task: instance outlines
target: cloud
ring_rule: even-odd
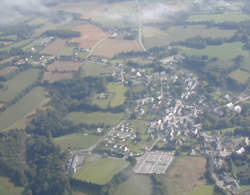
[[[41,13],[45,13],[47,12],[47,8],[44,5],[42,1],[43,0],[1,0],[0,5],[1,9],[0,16],[0,23],[3,24],[10,24],[23,20],[27,14]]]

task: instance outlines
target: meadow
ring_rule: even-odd
[[[127,40],[109,39],[105,39],[100,45],[95,48],[93,55],[101,56],[105,57],[110,58],[114,57],[115,55],[122,52],[135,51],[142,51],[142,49],[138,43],[137,40]]]
[[[183,51],[182,52],[188,56],[197,55],[197,56],[201,56],[205,55],[209,57],[209,58],[213,58],[215,57],[219,59],[220,60],[231,60],[240,55],[244,56],[248,56],[249,54],[249,52],[245,50],[241,49],[243,48],[243,43],[239,42],[234,42],[232,43],[224,43],[223,45],[215,46],[207,46],[206,48],[202,49],[197,49],[182,47]]]
[[[109,107],[114,107],[122,105],[125,101],[126,99],[125,95],[126,89],[123,85],[116,83],[110,83],[107,85],[107,89],[108,97],[106,99],[100,100],[99,101],[98,96],[94,97],[92,103],[100,107],[105,109]]]
[[[72,61],[56,61],[54,62],[47,67],[48,70],[51,71],[76,71],[81,67],[81,63]]]
[[[200,187],[199,187],[190,193],[188,194],[191,195],[213,195],[213,185],[205,185]]]
[[[238,69],[234,71],[229,74],[229,77],[233,79],[242,84],[246,83],[250,77],[250,73],[247,72],[240,69]]]
[[[165,30],[161,30],[160,28],[148,26],[143,27],[143,37],[144,43],[147,48],[158,46],[162,46],[167,45],[173,42],[183,41],[189,38],[196,36],[206,37],[217,38],[228,38],[232,36],[235,32],[235,30],[222,30],[216,27],[208,28],[204,25],[190,25],[188,26],[172,26]]]
[[[53,83],[57,81],[68,79],[72,79],[74,74],[75,73],[69,72],[62,73],[58,72],[45,72],[43,75],[43,81],[48,81],[49,83]]]
[[[34,108],[35,110],[45,98],[46,93],[43,88],[39,87],[37,87],[33,89],[20,100],[15,104],[11,106],[1,113],[0,118],[0,129],[2,130],[9,127],[17,122],[21,120],[24,120],[25,116],[27,116],[30,112],[34,112]],[[17,128],[18,128],[18,126],[14,126]]]
[[[190,16],[188,19],[189,22],[204,22],[209,21],[217,23],[230,22],[240,22],[245,21],[250,19],[250,16],[239,12],[224,12],[226,13],[218,14],[202,14]]]
[[[152,186],[151,181],[149,176],[131,173],[131,175],[127,181],[119,185],[118,189],[111,195],[114,195],[151,195],[152,190]]]
[[[28,70],[21,72],[18,74],[13,78],[12,79],[1,83],[8,87],[6,89],[0,92],[0,102],[8,102],[12,100],[21,92],[30,86],[38,79],[39,75],[39,70],[37,69],[28,69]]]
[[[21,195],[23,190],[25,189],[22,187],[18,187],[14,186],[14,184],[10,182],[8,178],[5,177],[1,177],[0,175],[0,189],[1,195]]]
[[[67,119],[72,121],[76,124],[83,123],[83,124],[94,125],[99,125],[103,124],[107,126],[112,126],[117,124],[121,121],[124,116],[124,114],[123,113],[119,113],[101,112],[94,112],[90,113],[80,112],[71,112],[67,117]]]
[[[166,190],[167,190],[166,194],[175,194],[182,195],[191,193],[191,192],[204,186],[206,182],[205,179],[201,179],[204,175],[206,168],[206,159],[199,157],[179,157],[174,160],[167,173],[167,175],[161,175],[157,176],[162,182],[164,185]],[[203,191],[207,190],[204,187]]]
[[[122,159],[108,158],[100,158],[102,159],[97,159],[93,161],[90,161],[87,159],[84,166],[80,168],[80,170],[76,173],[74,177],[81,180],[96,184],[103,185],[107,184],[113,177],[114,175],[118,173],[123,169],[128,166],[128,163]]]
[[[48,54],[48,55],[63,56],[69,56],[73,55],[73,53],[74,47],[72,47],[66,46],[66,41],[62,39],[57,39],[54,41],[42,50],[41,53]]]
[[[74,133],[76,134],[72,134],[59,137],[54,139],[54,143],[58,145],[63,149],[71,148],[73,150],[82,149],[86,149],[90,147],[96,143],[100,138],[99,136],[91,135],[83,135],[83,133]]]
[[[81,70],[81,75],[82,77],[89,76],[99,76],[104,75],[111,74],[113,70],[113,67],[110,65],[105,64],[97,62],[92,62],[88,61],[82,65]]]

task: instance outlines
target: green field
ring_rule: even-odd
[[[190,195],[213,195],[213,186],[211,185],[205,185],[200,187],[199,187],[192,192],[188,194]]]
[[[240,194],[240,195],[246,195],[246,193],[244,192],[250,192],[250,185],[243,185],[241,186],[240,187],[240,192],[239,190]],[[245,194],[244,194],[244,193],[245,193]]]
[[[7,89],[3,91],[0,91],[0,102],[8,102],[12,100],[21,92],[25,89],[32,85],[38,78],[39,76],[39,70],[37,69],[31,69],[27,70],[18,74],[13,78],[12,79],[2,83],[7,86]]]
[[[23,190],[25,189],[22,187],[18,187],[14,186],[14,184],[9,181],[8,178],[4,177],[1,177],[0,175],[0,194],[3,195],[21,195]]]
[[[59,137],[54,139],[55,144],[59,145],[62,149],[70,148],[74,150],[77,149],[86,149],[90,147],[96,143],[100,138],[99,136],[89,135],[85,136],[81,133],[75,133],[77,134],[64,135],[66,136]]]
[[[132,172],[132,174],[128,180],[124,183],[121,184],[116,191],[111,195],[151,195],[152,190],[152,186],[151,181],[149,176],[144,175],[134,174]]]
[[[215,38],[232,37],[235,32],[235,30],[222,30],[218,28],[212,27],[214,28],[208,28],[204,25],[191,25],[187,26],[173,26],[171,27],[166,30],[160,30],[162,29],[156,27],[146,26],[143,29],[144,42],[146,47],[148,48],[156,46],[162,46],[167,45],[173,42],[183,41],[189,38],[196,36],[207,37]]]
[[[240,70],[241,69],[238,69],[234,71],[229,74],[229,78],[230,77],[235,80],[242,84],[246,83],[249,78],[250,78],[250,74],[248,72]]]
[[[0,129],[4,129],[10,126],[18,121],[23,119],[25,116],[31,112],[33,112],[36,107],[45,99],[45,91],[40,87],[36,87],[26,95],[19,101],[15,104],[11,106],[0,115]]]
[[[116,83],[110,83],[107,85],[107,89],[108,97],[106,99],[100,100],[99,100],[97,96],[93,98],[93,104],[97,105],[102,108],[114,107],[122,105],[125,101],[126,99],[125,95],[126,89],[123,85]]]
[[[114,68],[110,65],[103,64],[101,63],[88,62],[84,64],[81,69],[81,75],[82,77],[91,76],[95,76],[108,75],[106,74],[110,75],[112,73],[113,69]]]
[[[243,14],[239,12],[226,12],[222,14],[204,14],[194,15],[190,17],[189,17],[188,21],[191,22],[202,22],[211,21],[216,23],[231,22],[240,22],[245,21],[250,19],[250,16]]]
[[[222,45],[218,46],[207,46],[206,48],[202,49],[197,49],[182,47],[183,51],[183,53],[189,56],[195,55],[200,56],[206,55],[207,56],[210,58],[216,57],[220,60],[231,60],[240,55],[244,56],[248,56],[249,54],[249,52],[245,50],[241,49],[243,48],[243,43],[239,42],[235,42],[231,43],[226,43]]]
[[[95,124],[93,125],[98,125],[102,124],[106,125],[111,126],[115,125],[121,121],[124,116],[124,114],[123,113],[119,113],[101,112],[86,113],[82,112],[71,112],[67,117],[67,119],[72,121],[77,124],[82,123],[90,125]]]
[[[101,158],[103,159],[98,159],[93,162],[91,162],[87,160],[86,164],[76,173],[75,178],[85,181],[101,185],[105,185],[106,184],[111,180],[113,176],[119,172],[127,166],[128,166],[128,163],[122,159],[106,158]]]

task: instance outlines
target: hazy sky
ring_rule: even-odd
[[[42,0],[0,0],[0,5],[1,9],[0,16],[0,23],[7,24],[12,23],[16,21],[22,20],[27,13],[37,13],[46,12],[46,7],[42,5]]]

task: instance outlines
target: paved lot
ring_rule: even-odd
[[[168,168],[172,161],[173,161],[174,157],[172,154],[164,152],[147,152],[141,157],[137,160],[137,163],[134,169],[135,174],[136,173],[147,174],[154,174],[152,173],[159,174],[165,174]]]

